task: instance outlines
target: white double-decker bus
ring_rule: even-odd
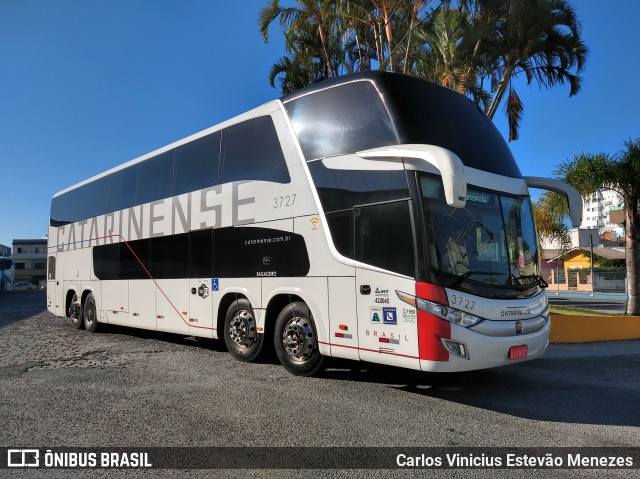
[[[581,215],[581,197],[563,183],[539,178],[523,178],[504,140],[487,117],[469,99],[450,90],[413,77],[381,72],[368,72],[319,83],[124,164],[54,195],[51,208],[47,290],[49,310],[92,332],[104,323],[224,340],[233,357],[249,362],[273,347],[283,365],[294,374],[309,375],[317,371],[326,355],[429,371],[460,371],[498,366],[540,357],[547,349],[550,324],[544,281],[539,275],[540,258],[528,187],[542,187],[566,194],[576,215]]]

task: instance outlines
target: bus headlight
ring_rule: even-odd
[[[482,321],[482,318],[463,311],[458,310],[454,308],[437,304],[430,301],[418,299],[417,303],[419,304],[423,302],[428,304],[427,309],[419,308],[434,315],[451,322],[467,328],[473,326]]]
[[[472,327],[482,321],[484,319],[478,316],[451,307],[420,298],[398,291],[396,291],[398,298],[407,303],[421,310],[466,328]]]
[[[529,311],[532,315],[543,316],[548,317],[549,309],[549,304],[546,295],[543,295],[543,297],[528,307]]]

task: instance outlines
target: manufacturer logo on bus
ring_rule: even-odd
[[[522,334],[523,330],[523,324],[522,322],[518,320],[515,324],[515,330],[517,335],[518,335]]]

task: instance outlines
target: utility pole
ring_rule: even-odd
[[[590,266],[591,284],[591,288],[592,294],[594,291],[594,276],[593,255],[593,237],[590,233]]]

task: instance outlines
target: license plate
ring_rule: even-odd
[[[524,345],[520,346],[515,346],[510,348],[509,351],[509,359],[514,360],[526,358],[528,354],[528,347],[527,345]]]

